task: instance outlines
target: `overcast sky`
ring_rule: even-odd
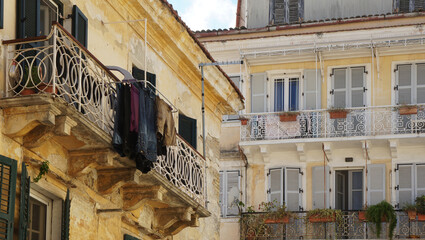
[[[232,28],[235,27],[236,16],[236,12],[237,0],[168,0],[168,2],[172,4],[174,9],[178,11],[184,22],[189,26],[191,30],[216,29]]]

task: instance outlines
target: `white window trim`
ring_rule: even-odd
[[[330,186],[332,190],[329,195],[329,206],[334,209],[335,209],[336,205],[335,198],[336,200],[336,171],[360,171],[360,169],[363,173],[363,202],[362,207],[366,201],[366,197],[368,193],[366,184],[367,182],[365,171],[365,167],[356,165],[350,166],[346,166],[340,165],[342,166],[335,166],[333,167],[329,166],[329,171],[330,169],[331,174],[329,174],[330,179],[329,180],[329,186]]]
[[[368,89],[366,92],[366,99],[365,103],[366,107],[371,106],[371,102],[372,92],[373,91],[371,82],[371,73],[370,68],[371,70],[371,64],[365,64],[367,63],[363,64],[342,65],[327,66],[327,89],[326,93],[327,99],[327,107],[328,109],[332,107],[333,107],[333,96],[329,93],[332,89],[332,78],[331,74],[333,73],[333,69],[348,68],[364,67],[366,72],[368,72],[368,74],[364,74],[367,76],[365,77],[366,83],[366,88]],[[322,108],[326,108],[323,105]]]
[[[237,172],[238,174],[238,183],[239,197],[239,201],[241,201],[241,171],[237,169],[230,169],[228,170],[220,170],[220,173],[223,174],[223,190],[222,188],[223,195],[223,199],[220,199],[221,203],[220,206],[220,213],[223,213],[221,217],[224,218],[233,218],[238,216],[236,215],[227,215],[227,207],[228,209],[227,202],[227,183],[228,185],[227,178],[227,173],[232,172]],[[221,208],[223,208],[225,209],[221,209]]]
[[[421,165],[424,166],[425,164],[425,162],[413,162],[409,163],[399,163],[395,164],[396,168],[399,169],[399,166],[402,165],[407,166],[411,166],[412,168],[411,185],[412,183],[412,204],[413,204],[417,196],[418,187],[417,186],[417,165]],[[395,191],[396,199],[396,203],[400,204],[399,205],[400,208],[401,204],[399,200],[399,190],[397,190]],[[399,187],[399,171],[397,171],[396,176],[396,181],[395,185]]]
[[[285,166],[280,166],[271,166],[265,169],[265,176],[267,177],[267,181],[265,181],[265,188],[266,198],[268,202],[272,202],[270,196],[272,195],[268,193],[268,190],[271,189],[271,181],[269,173],[270,173],[270,170],[278,169],[282,169],[285,173],[284,178],[285,176],[285,184],[281,186],[282,196],[281,194],[282,198],[279,203],[280,205],[283,201],[283,197],[288,200],[286,188],[287,180],[286,168],[287,169],[296,169],[302,172],[306,172],[304,171],[306,170],[299,166],[289,166],[291,165]],[[299,193],[299,203],[301,208],[305,209],[306,202],[306,198],[304,197],[303,193]],[[305,192],[306,187],[304,179],[304,175],[299,174],[299,182],[300,180],[299,185],[304,190],[304,194]]]
[[[49,198],[48,198],[39,192],[33,189],[30,189],[30,197],[46,205],[46,227],[45,232],[46,236],[46,240],[51,240],[52,238],[52,216],[53,200]]]
[[[268,107],[269,105],[270,112],[275,112],[274,105],[274,83],[276,79],[280,79],[299,78],[299,103],[298,101],[299,106],[299,110],[303,110],[303,98],[302,94],[303,88],[303,77],[302,79],[304,69],[297,69],[293,70],[274,70],[265,72],[269,80],[267,83],[267,91],[270,97],[266,100]],[[289,110],[289,81],[285,79],[284,84],[284,90],[285,90],[284,94],[285,100],[284,99],[285,104],[284,109],[285,112]]]
[[[398,76],[398,71],[396,71],[399,64],[400,65],[407,65],[411,64],[412,66],[411,72],[413,80],[411,86],[412,90],[416,90],[417,86],[417,67],[416,69],[417,64],[425,64],[425,60],[412,60],[410,61],[396,61],[392,62],[392,66],[391,67],[392,71],[391,84],[391,104],[393,105],[397,105],[398,103],[398,96],[396,96],[396,91],[393,89],[395,88]],[[411,94],[411,98],[412,104],[417,104],[417,91],[412,91],[415,93]]]

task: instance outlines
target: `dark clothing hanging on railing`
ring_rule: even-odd
[[[176,132],[174,120],[172,114],[172,108],[163,100],[158,96],[156,98],[157,124],[158,155],[166,155],[166,146],[176,146]]]

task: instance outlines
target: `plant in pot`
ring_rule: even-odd
[[[406,212],[408,214],[409,220],[416,220],[417,211],[417,207],[416,204],[406,204],[403,208],[402,210]]]
[[[273,202],[268,202],[266,203],[262,202],[259,206],[259,210],[266,213],[264,216],[264,223],[289,223],[289,218],[294,216],[291,212],[287,211],[286,205],[284,204],[279,206],[276,200],[271,201]]]
[[[397,220],[394,208],[391,204],[385,201],[381,201],[381,202],[375,205],[369,206],[366,212],[366,217],[368,221],[373,223],[375,224],[377,237],[379,238],[381,233],[382,227],[381,223],[384,222],[389,222],[388,236],[391,240],[392,239],[395,227],[396,227],[397,221]]]
[[[248,119],[246,118],[241,117],[240,119],[239,117],[239,119],[241,123],[241,125],[247,125],[248,121]]]
[[[346,118],[348,113],[348,112],[349,111],[344,108],[332,108],[328,110],[328,111],[330,115],[330,119],[339,119]]]
[[[281,113],[279,116],[281,122],[290,122],[298,120],[297,119],[298,114],[299,116],[299,112],[283,112],[285,113]]]
[[[25,70],[23,76],[23,81],[25,82],[24,89],[19,93],[22,95],[28,95],[35,94],[36,92],[37,87],[40,83],[41,81],[39,72],[39,68],[36,66],[32,66],[30,71],[29,66],[25,66]]]
[[[358,213],[359,222],[360,221],[366,221],[366,216],[367,206],[366,203]]]
[[[418,221],[425,221],[425,195],[424,195],[417,197],[415,200],[417,213],[418,219]]]
[[[409,105],[403,104],[398,106],[398,110],[400,115],[410,115],[417,114],[418,108],[416,105]]]
[[[310,223],[317,223],[336,222],[342,222],[342,214],[341,210],[331,209],[316,209],[308,211],[306,217]]]

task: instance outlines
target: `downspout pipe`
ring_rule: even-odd
[[[207,210],[208,208],[208,201],[207,182],[207,171],[208,165],[207,167],[206,146],[205,126],[205,101],[204,82],[204,69],[202,64],[201,67],[200,65],[201,69],[202,78],[201,76],[202,90],[202,126],[203,146],[204,166],[205,172],[204,176],[205,190],[205,204]]]

